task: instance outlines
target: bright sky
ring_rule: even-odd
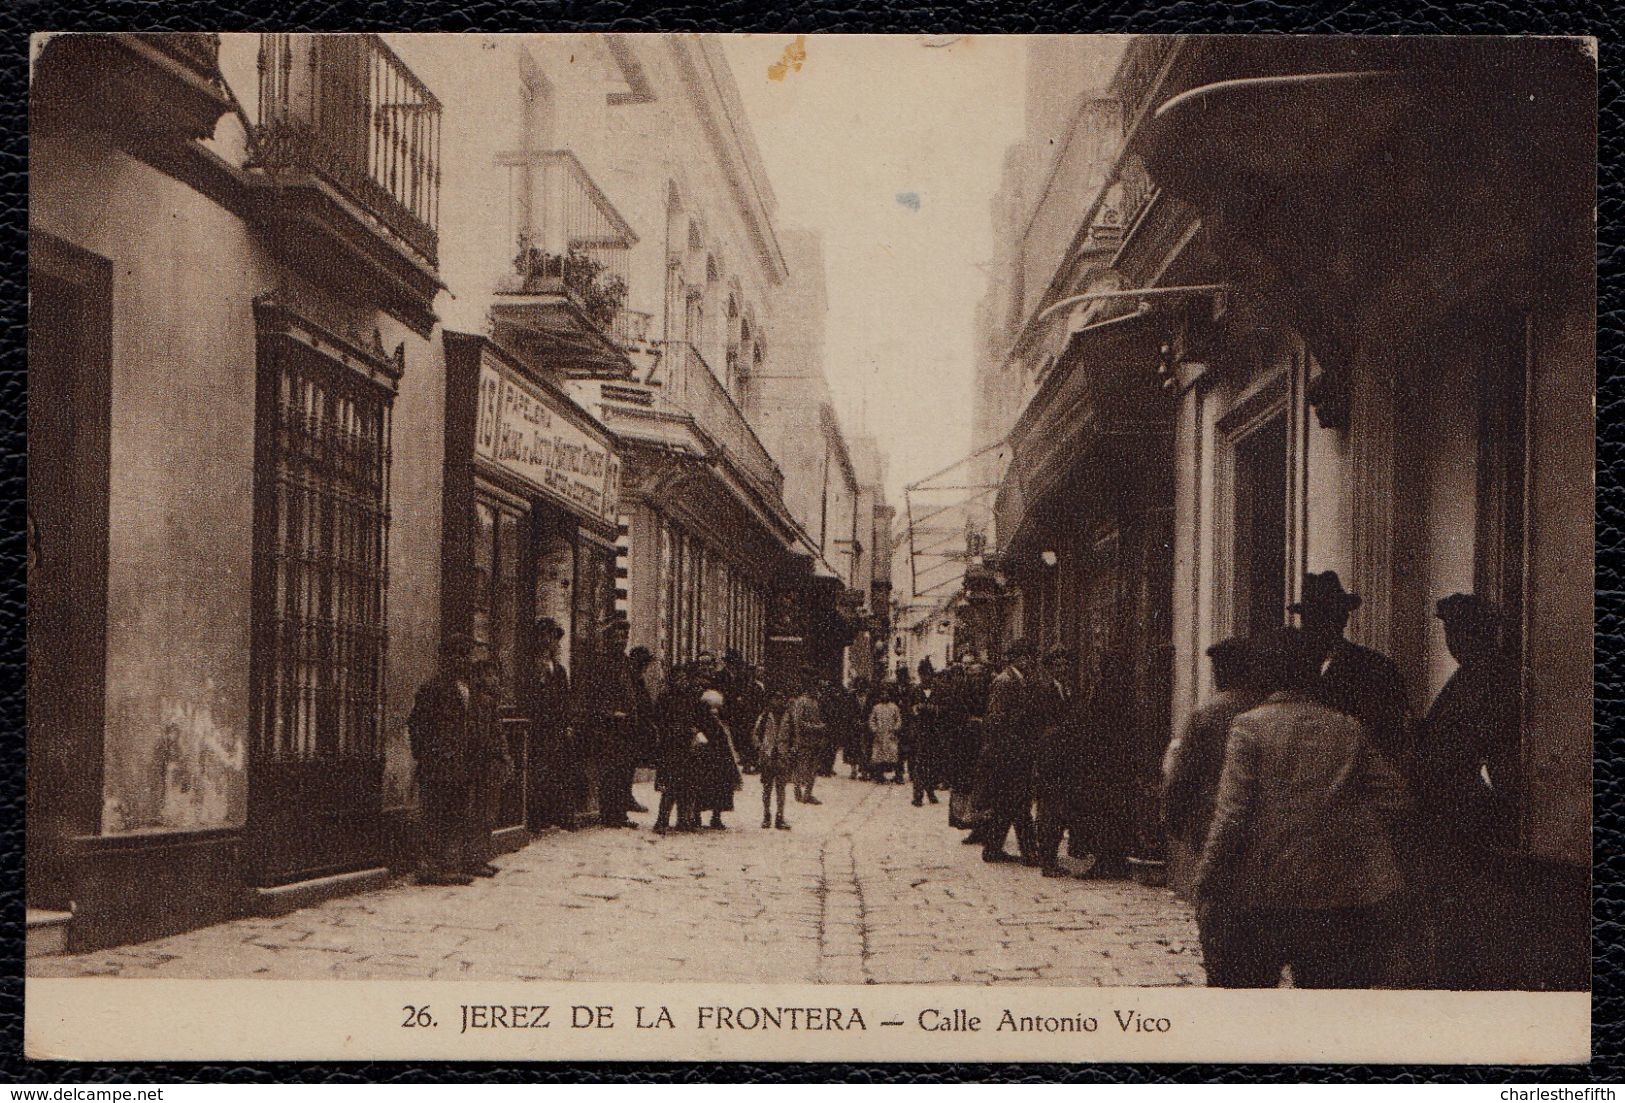
[[[900,505],[903,486],[955,461],[969,451],[972,403],[974,308],[986,285],[985,264],[992,252],[990,202],[998,183],[1005,148],[1022,134],[1025,60],[1021,37],[805,36],[801,67],[781,66],[797,35],[725,36],[724,49],[745,103],[778,204],[778,222],[821,232],[825,250],[829,306],[826,334],[826,371],[847,432],[874,431],[889,462],[888,495]]]

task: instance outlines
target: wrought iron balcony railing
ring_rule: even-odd
[[[689,415],[698,427],[718,445],[736,468],[771,497],[782,496],[783,474],[734,401],[698,350],[685,341],[666,341],[664,345],[665,355],[657,378],[667,401]]]
[[[520,292],[535,291],[548,276],[548,265],[555,265],[564,278],[559,288],[574,297],[600,331],[624,349],[641,337],[648,324],[626,308],[630,274],[630,249],[639,239],[571,150],[523,150],[501,158],[509,172],[510,209],[513,213],[513,238],[517,248],[516,266],[521,280],[531,284]]]
[[[259,58],[259,116],[255,134],[255,166],[269,170],[308,173],[336,188],[431,265],[437,264],[440,183],[441,104],[379,36],[372,34],[269,34],[261,34]]]

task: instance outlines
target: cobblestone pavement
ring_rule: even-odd
[[[1200,985],[1204,978],[1190,910],[1170,893],[1125,882],[1046,879],[1022,865],[988,865],[946,825],[946,804],[913,808],[908,787],[823,778],[817,787],[823,806],[790,805],[791,832],[760,829],[758,781],[748,777],[727,831],[659,837],[648,830],[551,832],[496,862],[503,874],[467,887],[420,887],[404,879],[383,890],[337,899],[280,918],[249,918],[121,949],[29,961],[33,976],[508,979],[1086,985]],[[653,807],[653,786],[641,785],[638,799]]]

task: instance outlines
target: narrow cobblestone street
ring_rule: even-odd
[[[279,918],[251,918],[125,948],[29,962],[33,976],[252,977],[291,979],[487,979],[1090,985],[1201,985],[1203,974],[1190,911],[1168,891],[1115,881],[1048,880],[1019,865],[988,865],[946,825],[946,804],[915,809],[906,788],[825,778],[818,787],[823,806],[791,805],[791,832],[763,831],[757,818],[759,785],[749,778],[726,831],[683,836],[595,829],[549,834],[497,861],[503,875],[465,887],[422,887],[405,880],[379,891],[338,899]],[[652,807],[657,793],[641,784],[638,799]]]

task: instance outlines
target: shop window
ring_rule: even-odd
[[[516,698],[520,662],[519,646],[521,621],[522,535],[527,519],[521,511],[482,495],[475,503],[471,624],[471,636],[500,667],[503,702],[510,705]]]
[[[1287,484],[1287,431],[1285,418],[1277,416],[1234,443],[1233,583],[1234,611],[1232,629],[1241,634],[1277,629],[1284,623],[1288,592],[1286,516]]]

